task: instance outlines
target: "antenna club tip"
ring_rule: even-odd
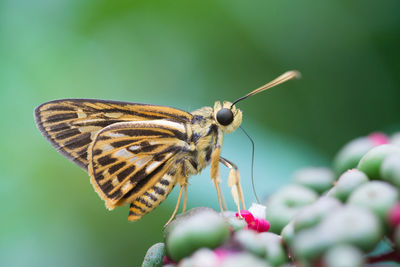
[[[298,70],[293,70],[289,71],[286,73],[290,75],[294,77],[293,78],[299,79],[303,76],[302,75]]]

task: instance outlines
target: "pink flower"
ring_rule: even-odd
[[[214,252],[220,262],[221,262],[227,257],[232,254],[233,254],[233,252],[229,250],[222,248],[217,248],[213,250],[215,251]]]
[[[268,231],[270,227],[270,223],[267,220],[263,219],[255,218],[255,219],[252,223],[248,225],[249,229],[252,229],[260,233]]]
[[[174,264],[175,262],[167,255],[166,254],[163,258],[163,265],[170,264]]]
[[[368,138],[371,142],[372,140],[373,145],[376,146],[386,144],[390,143],[389,142],[389,138],[383,133],[379,132],[375,132],[370,134],[369,133]]]
[[[253,215],[249,211],[245,210],[241,210],[240,213],[240,214],[245,220],[247,224],[248,224],[252,223],[255,219]],[[236,217],[240,217],[238,213],[236,213]]]
[[[400,225],[400,203],[397,203],[389,212],[388,217],[389,223],[394,226],[396,226]]]
[[[262,218],[258,218],[253,216],[253,214],[248,211],[245,210],[241,210],[240,213],[241,215],[245,220],[248,225],[248,228],[256,231],[259,232],[259,233],[268,231],[270,227],[270,223],[266,220]],[[236,213],[236,217],[239,217],[239,215],[240,214]]]

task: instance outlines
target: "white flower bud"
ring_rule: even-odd
[[[261,219],[265,219],[266,217],[266,207],[263,205],[256,203],[252,203],[251,207],[249,209],[249,213],[250,211],[253,215],[253,216]]]

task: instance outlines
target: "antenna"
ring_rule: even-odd
[[[258,197],[255,189],[254,178],[254,153],[255,147],[254,142],[247,132],[240,126],[239,126],[240,128],[245,134],[249,139],[252,145],[252,153],[251,170],[251,176],[252,186],[253,192],[257,201],[258,204],[262,204],[261,203]]]
[[[236,100],[232,103],[231,107],[237,103],[238,102],[247,98],[248,97],[256,94],[271,88],[283,83],[289,80],[296,78],[300,78],[301,76],[300,72],[295,70],[291,70],[293,71],[288,71],[284,73],[272,81],[256,89],[244,96]]]

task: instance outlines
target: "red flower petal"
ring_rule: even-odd
[[[258,219],[258,223],[257,232],[264,232],[268,231],[270,227],[270,223],[266,220],[262,219]]]
[[[253,230],[257,231],[259,223],[258,220],[256,220],[254,221],[249,224],[248,223],[248,228]]]
[[[249,224],[254,221],[254,217],[249,211],[245,210],[241,210],[240,213],[240,215],[244,218],[247,224]],[[236,212],[236,217],[239,217],[239,214],[237,213]]]
[[[261,218],[257,218],[253,216],[251,212],[245,210],[241,210],[240,213],[241,215],[245,220],[248,225],[248,228],[256,231],[259,232],[259,233],[268,231],[270,227],[270,223],[266,220]],[[236,213],[236,217],[239,217],[239,215],[240,214]]]

